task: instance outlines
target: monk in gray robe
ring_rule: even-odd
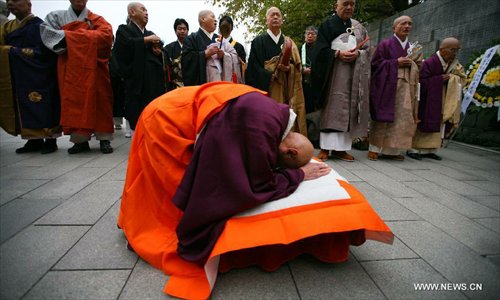
[[[337,0],[335,4],[335,14],[326,20],[319,28],[317,41],[313,51],[312,66],[312,81],[321,92],[320,102],[321,107],[320,126],[320,136],[319,140],[321,150],[317,157],[322,160],[327,160],[331,150],[333,157],[346,161],[353,161],[354,157],[346,152],[351,150],[353,138],[367,136],[368,122],[368,105],[369,63],[370,57],[369,44],[367,40],[367,30],[357,21],[351,18],[355,8],[356,0]]]
[[[381,156],[390,159],[402,161],[404,157],[400,152],[411,148],[413,137],[417,126],[418,94],[418,88],[419,76],[418,65],[421,61],[422,54],[418,51],[419,47],[411,47],[408,38],[412,28],[412,19],[408,16],[402,16],[394,20],[393,25],[394,36],[380,42],[373,56],[371,64],[370,109],[371,122],[370,126],[368,159],[377,160]],[[409,55],[410,48],[414,49]]]
[[[424,60],[420,73],[420,80],[421,88],[419,108],[419,121],[413,141],[413,148],[407,152],[408,156],[414,159],[420,160],[425,157],[437,160],[442,160],[436,153],[442,144],[442,140],[446,134],[457,128],[460,120],[461,94],[462,86],[466,84],[466,77],[463,67],[458,61],[456,57],[460,47],[460,42],[455,38],[451,37],[443,40],[437,52],[428,59]]]

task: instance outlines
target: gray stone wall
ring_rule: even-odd
[[[444,38],[451,36],[457,37],[461,42],[461,46],[462,50],[459,54],[459,59],[462,64],[466,64],[472,52],[486,48],[491,45],[492,40],[500,38],[500,0],[428,0],[428,1],[408,9],[399,14],[382,20],[378,20],[365,25],[369,33],[371,39],[372,45],[376,45],[381,40],[392,36],[392,24],[394,19],[402,15],[407,15],[412,17],[414,22],[413,31],[410,36],[410,41],[417,41],[424,46],[424,58],[432,55],[438,48],[440,41]]]

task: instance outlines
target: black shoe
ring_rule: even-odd
[[[33,152],[37,152],[41,150],[44,144],[44,143],[43,139],[30,139],[32,140],[28,140],[24,146],[15,150],[16,153],[19,154]]]
[[[422,160],[422,158],[420,154],[418,153],[406,152],[406,155],[411,158],[417,160]]]
[[[434,153],[428,153],[421,156],[424,156],[422,157],[430,158],[436,160],[442,160],[442,157],[441,157]]]
[[[69,154],[76,154],[78,153],[90,151],[90,149],[88,141],[87,142],[79,143],[75,143],[72,147],[67,150]]]
[[[58,150],[56,139],[55,138],[53,139],[46,139],[40,152],[42,154],[46,154],[54,152]]]
[[[104,154],[108,154],[113,152],[113,148],[111,147],[110,142],[109,140],[101,140],[100,143],[100,151]]]

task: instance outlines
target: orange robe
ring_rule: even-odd
[[[88,22],[74,21],[63,26],[67,48],[67,54],[59,55],[58,68],[58,77],[61,100],[61,123],[65,134],[78,133],[85,135],[89,135],[93,132],[110,133],[114,132],[112,114],[112,93],[108,62],[110,58],[113,35],[111,26],[104,18],[89,11],[87,18]]]
[[[390,230],[376,214],[359,192],[345,181],[332,182],[339,191],[340,199],[330,199],[304,204],[294,204],[287,198],[270,202],[264,205],[285,204],[285,207],[235,216],[228,221],[204,267],[184,260],[178,256],[176,230],[183,212],[171,201],[191,159],[196,138],[208,120],[222,109],[228,101],[250,92],[263,92],[248,86],[223,82],[213,82],[200,86],[186,87],[174,90],[154,100],[141,114],[132,142],[118,223],[135,252],[146,261],[171,276],[163,292],[179,298],[204,299],[209,297],[215,282],[218,270],[226,271],[232,268],[256,264],[267,270],[273,270],[283,263],[302,253],[310,253],[324,261],[335,262],[347,260],[349,244],[361,244],[365,237],[391,243],[393,236]],[[313,180],[301,183],[307,187]],[[322,184],[329,190],[330,184]]]

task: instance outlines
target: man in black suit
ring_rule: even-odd
[[[169,77],[167,89],[170,90],[180,87],[184,86],[182,77],[181,58],[183,47],[184,41],[187,36],[189,32],[189,25],[186,20],[181,18],[177,18],[174,23],[174,28],[177,38],[177,40],[165,46],[164,50],[166,55],[168,59],[167,63],[169,67]]]

